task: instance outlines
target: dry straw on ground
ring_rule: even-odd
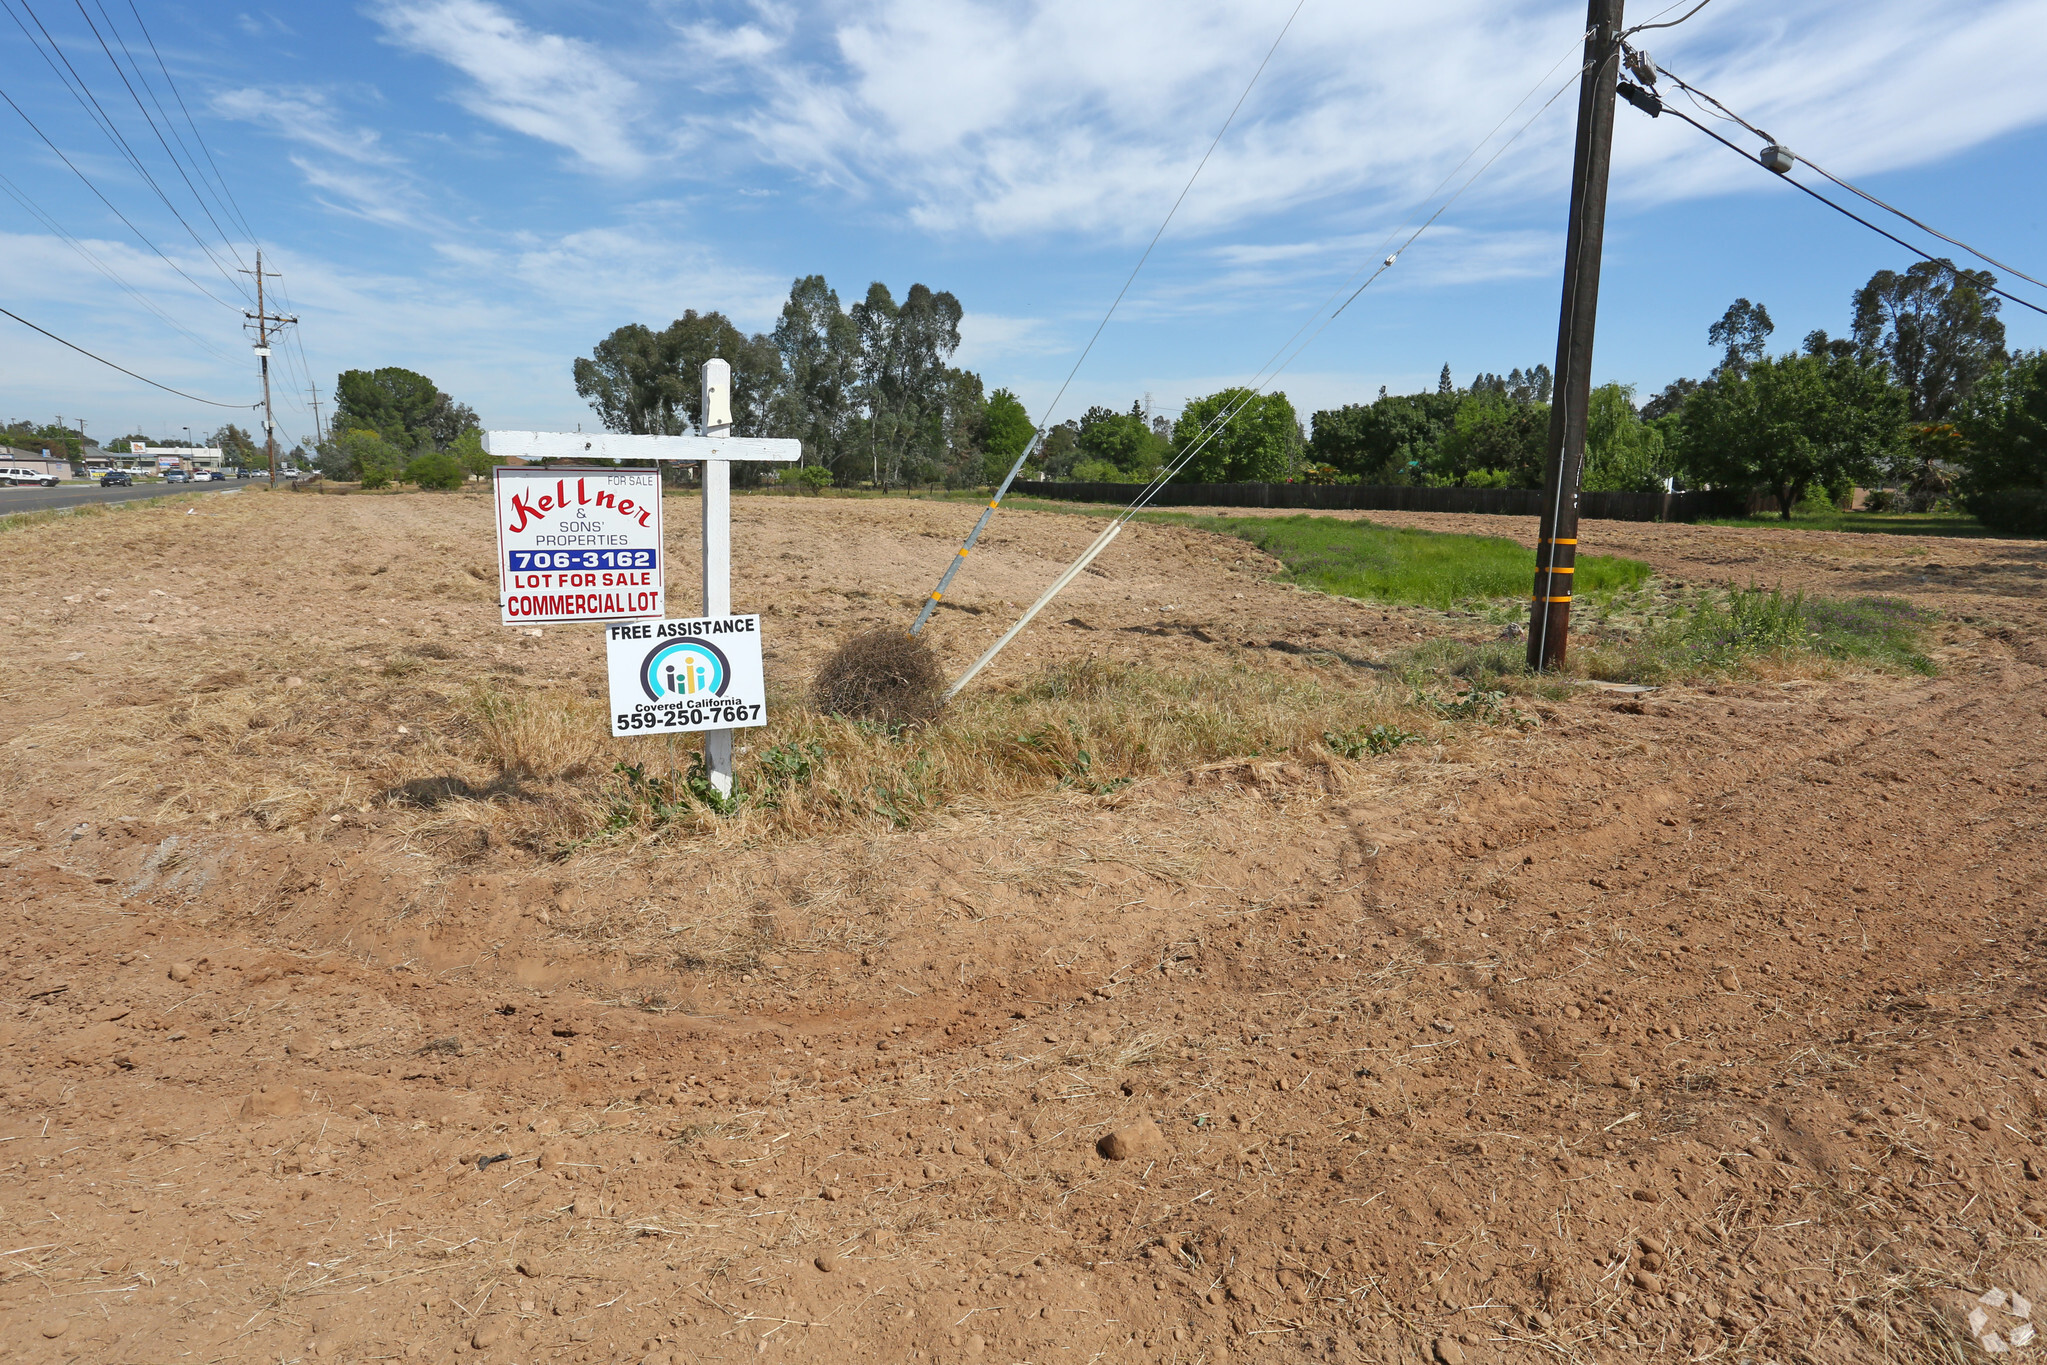
[[[880,722],[894,726],[926,723],[936,716],[942,704],[944,680],[936,655],[921,640],[886,627],[858,634],[835,651],[820,668],[813,689],[814,705],[822,713]]]

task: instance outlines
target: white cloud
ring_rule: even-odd
[[[425,208],[422,195],[409,181],[395,177],[326,164],[295,154],[288,159],[327,206],[349,216],[395,228],[425,230],[441,228],[437,219]]]
[[[373,10],[392,43],[441,60],[465,74],[473,83],[455,96],[469,112],[514,131],[566,148],[586,166],[606,173],[633,174],[645,169],[649,159],[633,138],[631,125],[643,106],[640,88],[592,43],[530,29],[488,0],[426,0],[425,4],[390,0]]]
[[[328,93],[312,89],[241,87],[216,94],[212,101],[214,110],[226,117],[263,126],[288,138],[357,163],[393,165],[399,160],[383,146],[378,131],[362,126],[345,126]]]
[[[772,160],[824,185],[859,194],[937,236],[966,229],[995,239],[1074,234],[1142,239],[1154,229],[1275,34],[1288,7],[1191,0],[1171,10],[1107,0],[841,0],[796,27],[830,36],[807,53],[767,44],[757,58],[731,29],[727,52],[755,65],[762,98],[728,117]],[[1543,72],[1564,61],[1509,130],[1560,86],[1548,115],[1476,185],[1464,211],[1555,201],[1568,167],[1581,9],[1571,3],[1450,1],[1434,6],[1309,5],[1181,210],[1174,233],[1216,232],[1304,211],[1375,215],[1415,204]],[[1642,35],[1655,51],[1816,158],[1847,174],[1913,165],[2047,119],[2047,0],[1989,0],[1960,9],[1901,0],[1725,0],[1681,28]],[[1757,183],[1733,157],[1667,120],[1657,127],[1624,107],[1614,190],[1618,201],[1712,194]]]
[[[1061,354],[1070,348],[1070,339],[1054,334],[1043,318],[1011,316],[979,311],[968,311],[962,316],[960,345],[953,362],[967,368],[980,368],[993,362],[1023,356]]]
[[[2047,85],[2037,74],[2047,59],[2047,4],[2039,0],[1991,0],[1973,5],[1928,7],[1905,0],[1809,0],[1794,12],[1758,0],[1723,0],[1713,26],[1697,20],[1666,35],[1644,34],[1657,61],[1837,174],[1859,176],[1914,166],[2047,121]],[[1622,194],[1652,201],[1764,187],[1769,177],[1674,118],[1651,120],[1623,106],[1617,113],[1615,178]],[[1732,123],[1719,122],[1666,84],[1669,102],[1745,148],[1760,148],[1760,141]]]

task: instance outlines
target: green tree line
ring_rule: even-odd
[[[913,283],[899,302],[884,282],[871,283],[864,297],[847,308],[821,274],[796,279],[771,333],[746,334],[722,313],[689,311],[660,330],[636,322],[618,327],[572,364],[575,384],[609,431],[679,435],[700,425],[700,366],[712,357],[724,357],[733,367],[732,415],[735,434],[796,437],[803,445],[801,474],[812,482],[864,483],[881,488],[918,484],[979,482],[990,438],[1005,440],[1014,413],[988,399],[979,375],[949,363],[960,345],[961,304],[952,293]],[[758,478],[760,472],[741,464],[733,472],[741,484]]]
[[[1793,351],[1772,355],[1768,343],[1775,329],[1766,305],[1739,298],[1706,331],[1721,360],[1703,379],[1680,378],[1638,407],[1632,387],[1608,383],[1591,393],[1582,483],[1587,490],[1729,487],[1769,491],[1787,520],[1808,497],[1839,500],[1852,488],[1885,486],[1876,503],[1924,510],[1959,501],[1994,525],[2047,527],[2047,369],[2040,352],[2007,353],[1993,275],[1939,260],[1876,273],[1853,297],[1848,337],[1815,330]],[[1314,413],[1310,464],[1346,481],[1471,486],[1539,487],[1550,422],[1547,368],[1453,386],[1447,365],[1434,390]]]

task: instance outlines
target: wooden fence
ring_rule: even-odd
[[[1527,516],[1541,515],[1541,490],[1486,488],[1264,483],[1205,484],[1169,482],[1152,501],[1154,506],[1248,507],[1311,510],[1387,510]],[[1580,517],[1586,519],[1689,522],[1703,519],[1759,515],[1776,510],[1774,496],[1733,490],[1676,493],[1581,492]],[[1012,490],[1018,495],[1077,502],[1125,504],[1137,495],[1141,486],[1127,482],[1019,482]]]

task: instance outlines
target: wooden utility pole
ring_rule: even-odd
[[[274,490],[276,483],[276,447],[269,374],[271,349],[269,328],[271,323],[284,324],[296,323],[296,317],[269,315],[264,305],[264,281],[266,274],[262,268],[262,253],[257,248],[255,271],[244,270],[240,273],[252,273],[256,278],[257,308],[254,314],[245,312],[245,316],[254,320],[258,330],[258,343],[255,349],[261,368],[269,485]],[[275,272],[267,272],[270,278],[278,277]]]
[[[1539,670],[1562,664],[1567,654],[1577,540],[1579,493],[1589,401],[1590,381],[1623,13],[1623,0],[1589,0],[1569,216],[1552,409],[1547,444],[1543,500],[1528,635],[1528,665]]]

